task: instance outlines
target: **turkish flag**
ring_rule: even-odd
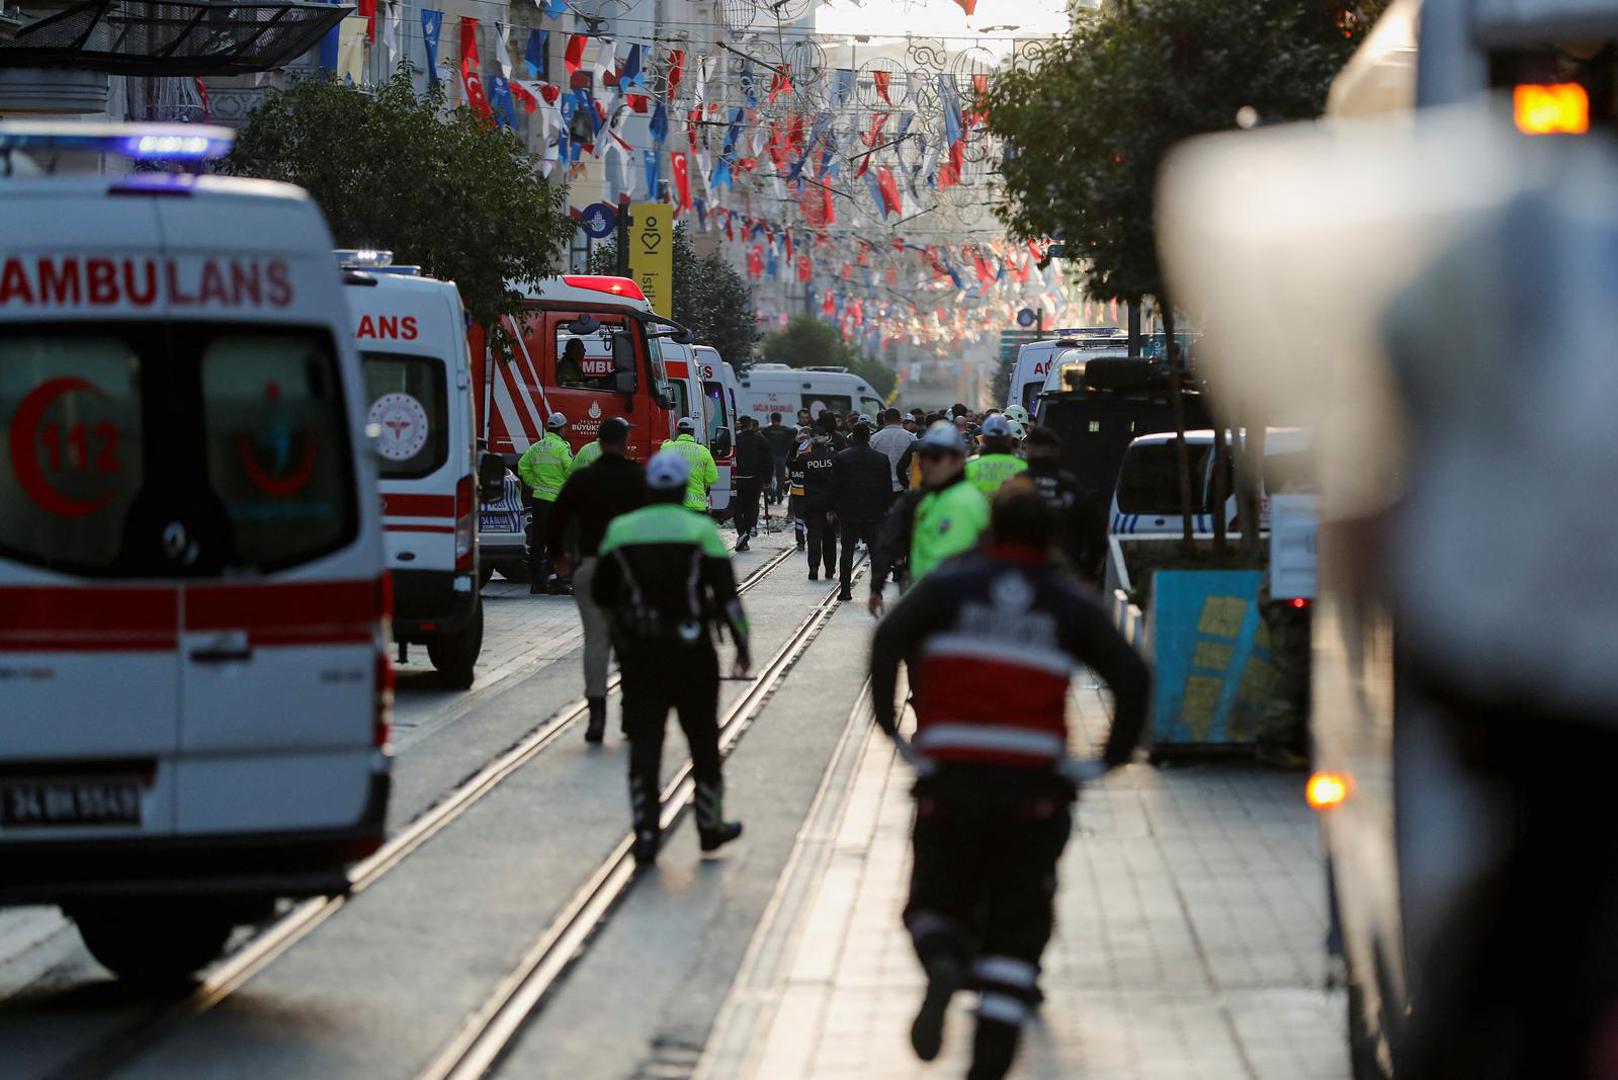
[[[974,14],[976,4],[976,0],[954,0],[963,10],[969,18]]]
[[[681,50],[671,50],[668,57],[668,88],[667,99],[672,102],[676,96],[683,74],[685,62],[685,52]]]
[[[675,187],[676,199],[676,212],[688,212],[692,205],[690,192],[688,155],[684,152],[672,152],[670,156]]]
[[[460,21],[461,77],[468,104],[479,117],[492,120],[493,113],[481,80],[481,65],[477,42],[478,20],[472,17],[462,17]]]

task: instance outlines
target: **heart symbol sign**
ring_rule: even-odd
[[[661,244],[662,236],[661,232],[651,231],[642,233],[641,240],[644,247],[648,252],[655,252]]]

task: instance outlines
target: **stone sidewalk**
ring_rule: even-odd
[[[1014,1077],[1176,1078],[1347,1078],[1342,996],[1324,991],[1325,898],[1315,824],[1302,800],[1302,777],[1226,763],[1159,769],[1135,764],[1085,792],[1061,869],[1058,931],[1045,955],[1046,1006],[1027,1030]],[[971,994],[958,997],[940,1060],[929,1067],[914,1060],[906,1036],[924,981],[899,921],[908,876],[909,770],[875,732],[861,742],[851,780],[828,792],[819,816],[812,816],[711,1040],[698,1077],[757,1080],[962,1076],[970,1053]],[[1075,702],[1075,743],[1098,744],[1109,714],[1100,690],[1080,689]]]

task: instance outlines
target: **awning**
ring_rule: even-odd
[[[282,0],[217,3],[206,0],[177,0],[161,3],[136,3],[125,0],[86,0],[21,26],[9,40],[0,35],[0,67],[65,68],[136,76],[196,76],[240,74],[277,69],[314,47],[353,7]]]

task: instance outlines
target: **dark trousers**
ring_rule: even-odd
[[[699,830],[712,832],[722,821],[723,785],[717,723],[719,678],[718,657],[712,645],[705,642],[689,647],[670,642],[634,645],[627,643],[620,651],[623,723],[630,745],[628,780],[633,822],[637,835],[658,834],[661,755],[669,710],[674,710],[689,746],[696,789],[696,813]]]
[[[830,578],[835,571],[837,554],[837,536],[835,527],[830,520],[830,511],[805,508],[802,513],[807,532],[807,546],[808,564],[811,572],[818,571],[823,562],[826,578]]]
[[[850,591],[855,546],[856,542],[863,540],[869,547],[874,541],[878,522],[868,519],[850,519],[840,516],[838,521],[842,547],[842,553],[839,567],[841,587],[843,591]]]
[[[545,537],[549,514],[555,504],[551,501],[540,500],[535,498],[525,490],[524,501],[531,514],[525,533],[531,583],[542,584],[550,577],[551,567],[546,548]]]
[[[738,535],[744,535],[750,533],[756,528],[759,515],[759,505],[762,482],[758,477],[737,478],[736,485],[735,519]]]
[[[770,491],[772,501],[778,504],[782,502],[787,498],[789,489],[787,465],[788,461],[787,456],[779,456],[774,459]]]
[[[920,960],[932,978],[947,969],[966,975],[981,993],[972,1077],[999,1077],[1009,1069],[1020,1026],[1036,1002],[1039,961],[1053,929],[1057,863],[1071,829],[1071,789],[1055,775],[1033,769],[953,765],[919,780],[915,786],[916,814],[913,832],[913,873],[904,918]]]

